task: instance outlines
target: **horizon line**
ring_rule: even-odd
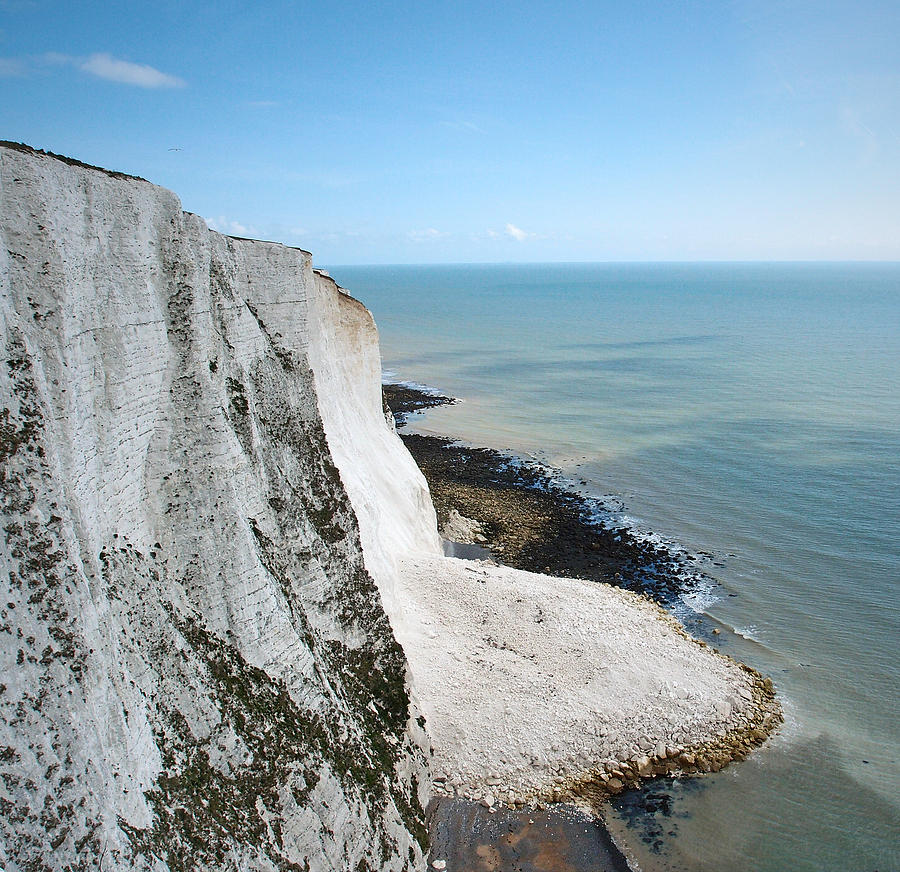
[[[387,262],[329,263],[315,267],[319,269],[354,267],[387,267],[410,266],[424,267],[433,266],[514,266],[571,265],[758,265],[900,265],[900,259],[730,259],[647,259],[643,260],[631,259],[604,259],[596,260],[474,261],[409,261]]]

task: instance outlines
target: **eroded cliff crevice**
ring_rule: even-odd
[[[0,447],[5,583],[0,610],[0,834],[0,861],[6,870],[84,868],[400,869],[421,867],[428,742],[409,690],[406,662],[388,623],[361,548],[359,527],[327,441],[319,409],[324,376],[311,371],[308,311],[337,289],[319,284],[306,251],[220,236],[181,209],[174,195],[145,182],[17,148],[1,147],[0,281],[4,342]]]

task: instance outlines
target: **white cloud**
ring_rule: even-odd
[[[411,242],[419,243],[437,240],[448,235],[447,233],[438,230],[434,228],[428,228],[423,230],[412,230],[407,233],[407,237]]]
[[[186,83],[181,79],[162,72],[148,65],[138,64],[115,58],[105,53],[96,53],[91,55],[84,61],[78,64],[79,68],[83,71],[103,79],[150,89],[163,88],[183,87]]]
[[[506,223],[505,230],[506,234],[519,242],[523,241],[527,238],[534,235],[523,230],[510,223]]]
[[[248,101],[245,105],[252,108],[270,108],[279,106],[279,102],[272,100],[257,100],[253,101]]]
[[[226,216],[219,216],[216,218],[208,217],[204,219],[211,230],[224,234],[245,237],[255,237],[260,235],[255,228],[246,226],[236,221],[228,219]]]

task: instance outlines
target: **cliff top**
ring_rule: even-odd
[[[37,149],[25,143],[5,140],[0,140],[1,147],[31,155],[47,157],[60,161],[68,165],[99,172],[115,179],[140,181],[157,186],[143,177],[87,163],[74,158],[43,149]],[[235,240],[274,245],[280,245],[286,248],[299,251],[312,257],[312,252],[299,246],[293,246],[278,242],[228,234],[221,234]]]
[[[63,162],[67,164],[101,172],[113,178],[120,179],[130,179],[145,182],[149,181],[141,177],[89,164],[73,158],[42,149],[36,149],[24,143],[4,140],[0,140],[0,146],[28,154],[49,157]]]

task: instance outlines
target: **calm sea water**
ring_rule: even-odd
[[[633,523],[711,557],[704,568],[716,580],[694,606],[704,612],[704,621],[725,629],[720,646],[774,678],[788,718],[779,736],[747,761],[712,777],[646,790],[611,814],[610,826],[640,868],[761,872],[765,870],[900,870],[900,420],[900,264],[576,264],[331,268],[335,278],[369,306],[380,328],[384,365],[400,379],[429,384],[465,402],[428,413],[419,427],[538,457],[562,470],[591,494],[619,497]]]

